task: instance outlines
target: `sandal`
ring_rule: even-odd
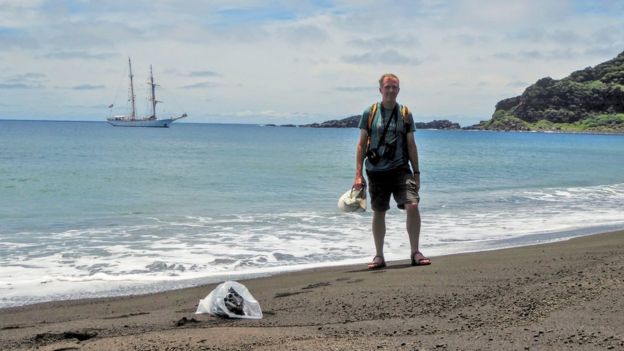
[[[430,259],[425,257],[420,251],[417,251],[413,253],[411,257],[411,265],[414,266],[430,265],[431,264],[431,260]],[[417,259],[416,258],[417,255],[423,256],[421,258]]]
[[[374,269],[378,269],[386,267],[386,264],[384,258],[381,256],[375,256],[372,261],[368,265],[368,269],[372,270]]]

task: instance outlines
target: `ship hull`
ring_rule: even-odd
[[[118,127],[148,127],[163,128],[167,128],[176,120],[171,118],[172,119],[166,119],[144,120],[110,120],[112,119],[107,120],[109,124]]]

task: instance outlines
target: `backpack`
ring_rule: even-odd
[[[375,104],[372,104],[368,118],[367,128],[368,136],[368,144],[370,144],[371,140],[371,136],[372,124],[374,120],[378,107],[378,103],[373,103]],[[408,130],[409,120],[408,115],[409,117],[409,110],[406,105],[402,105],[400,111],[404,122],[405,128],[405,130]]]

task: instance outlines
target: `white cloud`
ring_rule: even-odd
[[[413,47],[419,45],[419,41],[417,37],[413,35],[409,34],[408,35],[402,34],[396,35],[398,36],[393,35],[385,36],[377,36],[366,38],[358,37],[353,39],[349,41],[349,44],[362,48],[375,49],[393,47],[391,48],[400,47]]]
[[[52,52],[38,56],[42,58],[52,59],[67,60],[74,59],[97,60],[102,60],[119,57],[118,53],[99,53],[83,51],[60,51],[56,52]]]
[[[143,94],[150,64],[161,87],[158,94],[166,103],[160,107],[172,111],[179,105],[195,122],[308,123],[340,118],[359,113],[371,102],[378,99],[377,80],[382,73],[393,72],[401,77],[401,101],[409,105],[419,117],[455,116],[462,125],[490,117],[496,101],[522,93],[524,86],[544,76],[560,78],[574,71],[610,59],[624,50],[624,7],[614,2],[589,3],[562,0],[505,2],[491,0],[469,1],[363,1],[339,0],[321,5],[317,2],[205,1],[194,0],[179,2],[156,0],[90,2],[86,1],[0,1],[0,86],[4,99],[11,102],[11,110],[0,107],[0,115],[6,118],[76,118],[82,116],[101,121],[107,114],[106,105],[126,100],[127,57],[132,57],[138,97]],[[75,94],[59,91],[54,87],[72,87]],[[104,106],[99,116],[93,106]]]
[[[205,81],[201,82],[200,82],[187,85],[180,87],[183,89],[196,89],[211,88],[215,88],[221,86],[221,84],[213,82]]]
[[[378,64],[401,65],[417,65],[421,63],[421,60],[405,55],[398,51],[393,49],[382,51],[370,51],[360,54],[344,56],[342,60],[348,63],[363,64]]]
[[[310,45],[321,44],[330,38],[327,32],[315,25],[309,24],[303,24],[299,25],[291,26],[281,28],[278,33],[279,37],[294,45]]]
[[[189,76],[194,77],[212,77],[219,76],[219,74],[215,72],[207,70],[203,70],[205,71],[194,71],[189,73]]]
[[[100,90],[105,88],[105,86],[101,85],[83,84],[79,85],[78,85],[71,87],[71,89],[76,90]]]

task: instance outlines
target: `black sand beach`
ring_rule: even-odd
[[[226,320],[204,315],[194,315],[199,299],[204,298],[216,285],[211,285],[142,296],[55,302],[0,310],[0,350],[36,349],[41,350],[529,350],[624,350],[624,232],[613,232],[542,245],[485,252],[434,257],[432,266],[410,267],[407,261],[393,262],[383,271],[367,271],[364,265],[317,269],[243,281],[262,306],[265,317],[261,320]]]

